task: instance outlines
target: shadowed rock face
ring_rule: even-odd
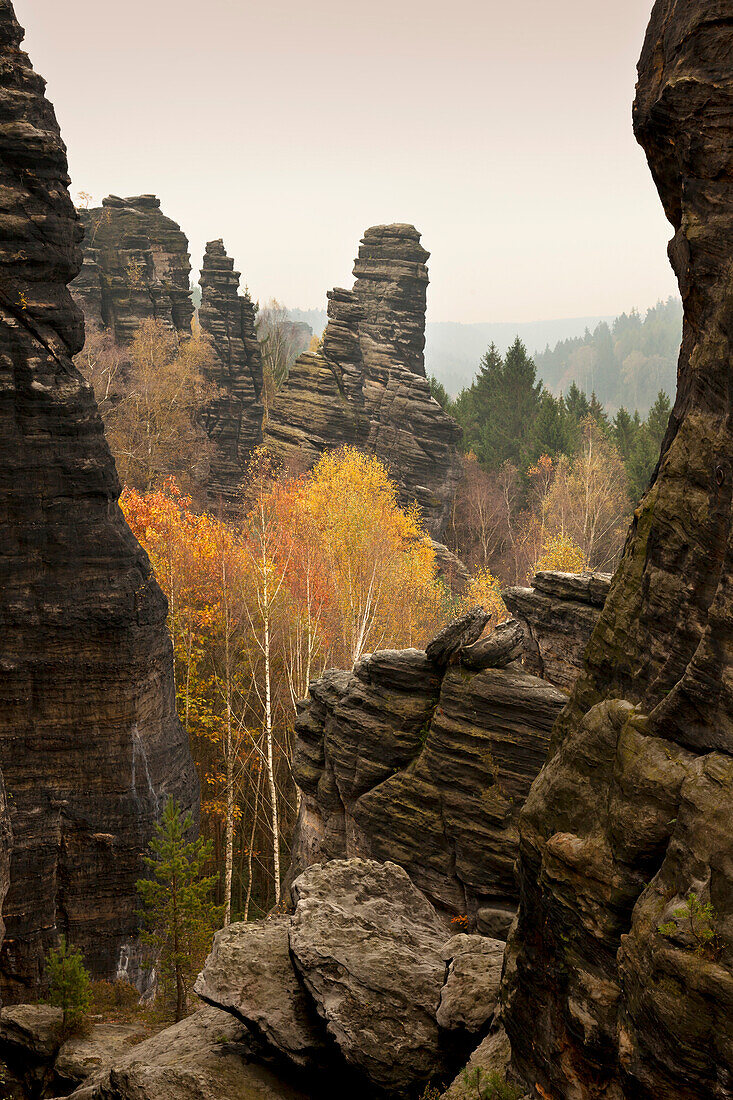
[[[295,467],[312,466],[322,452],[348,443],[382,459],[398,485],[402,503],[418,502],[430,533],[439,536],[447,518],[449,503],[461,475],[457,449],[461,429],[432,399],[424,368],[425,319],[428,253],[421,246],[419,233],[410,225],[375,226],[365,232],[354,268],[356,280],[352,291],[337,288],[329,293],[328,322],[320,353],[300,356],[272,407],[265,440],[285,462]]]
[[[170,794],[191,808],[197,796],[195,774],[184,735],[175,715],[171,645],[165,628],[166,602],[116,503],[120,489],[93,397],[70,360],[83,342],[83,323],[66,286],[79,270],[81,229],[68,195],[66,155],[52,107],[44,97],[44,85],[19,47],[23,36],[9,0],[0,0],[0,174],[3,196],[0,218],[0,715],[0,763],[4,771],[14,835],[10,889],[3,909],[7,932],[0,962],[3,991],[9,999],[25,999],[37,991],[43,953],[61,932],[80,947],[93,974],[113,977],[124,945],[134,955],[136,880],[158,810]]]
[[[658,0],[640,61],[634,123],[675,234],[668,252],[680,283],[685,313],[677,397],[653,482],[637,512],[619,569],[586,654],[585,669],[553,734],[553,755],[530,792],[521,820],[521,902],[518,929],[509,945],[505,978],[505,1017],[516,1066],[525,1079],[557,1097],[726,1098],[733,1096],[733,821],[733,605],[731,601],[733,270],[733,18],[728,0]],[[681,912],[693,894],[714,913],[692,920]]]
[[[190,332],[193,310],[190,287],[191,270],[187,239],[180,226],[162,213],[159,199],[154,195],[142,195],[125,199],[111,196],[103,200],[102,208],[80,211],[80,219],[84,228],[84,248],[83,267],[72,287],[74,297],[83,310],[87,322],[109,327],[118,343],[128,345],[143,321],[151,318],[160,320],[176,331]]]
[[[232,501],[237,499],[239,486],[244,476],[250,454],[262,441],[262,424],[263,408],[261,400],[263,377],[262,361],[255,331],[255,310],[249,294],[239,295],[240,273],[234,271],[233,260],[227,256],[222,240],[207,243],[200,280],[202,298],[199,317],[202,332],[210,337],[217,355],[218,367],[212,378],[221,391],[221,396],[207,410],[204,417],[204,427],[215,445],[208,485],[210,495]]]
[[[297,720],[294,777],[303,794],[293,848],[292,876],[318,860],[358,856],[398,862],[433,903],[449,915],[468,915],[483,932],[504,937],[518,900],[513,868],[518,846],[517,821],[519,810],[547,754],[550,730],[566,699],[563,693],[523,671],[516,660],[521,629],[500,628],[491,636],[500,638],[493,647],[469,644],[476,639],[471,616],[465,616],[467,648],[462,650],[456,632],[450,665],[432,662],[423,651],[411,650],[375,653],[359,662],[352,673],[331,670],[314,684]],[[463,657],[484,667],[470,669],[461,663]]]

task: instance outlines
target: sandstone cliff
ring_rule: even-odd
[[[452,642],[452,663],[432,649],[380,652],[362,659],[352,673],[332,670],[314,684],[297,720],[294,777],[303,795],[293,848],[292,877],[316,861],[359,856],[394,861],[406,869],[417,887],[446,914],[467,916],[473,925],[493,935],[505,935],[518,901],[513,871],[518,846],[517,814],[547,754],[550,730],[566,699],[560,691],[518,668],[523,636],[517,623],[502,624],[490,637],[494,645],[468,646],[462,633]]]
[[[733,1097],[733,673],[731,579],[733,284],[733,21],[729,0],[657,0],[641,58],[633,122],[675,233],[669,250],[686,311],[677,397],[652,485],[637,510],[622,560],[588,649],[582,676],[553,734],[553,755],[531,790],[521,819],[520,920],[506,956],[505,1017],[517,1070],[546,1097],[701,1100]]]
[[[66,155],[52,107],[44,97],[44,85],[19,47],[23,36],[9,0],[0,0],[0,176],[3,194],[0,236],[0,762],[4,771],[14,834],[10,888],[3,911],[6,927],[0,970],[4,994],[16,1000],[37,992],[43,954],[61,932],[81,948],[94,975],[113,976],[123,956],[133,972],[137,876],[141,873],[140,856],[164,799],[174,795],[188,808],[196,802],[196,779],[186,740],[175,714],[171,646],[165,627],[166,607],[146,557],[131,534],[116,503],[119,487],[93,397],[70,360],[83,341],[83,321],[66,287],[79,270],[81,230],[68,194]]]
[[[419,502],[429,533],[439,536],[447,517],[449,503],[461,474],[457,446],[461,430],[432,398],[424,375],[425,307],[428,275],[425,263],[429,255],[421,246],[419,233],[409,225],[376,226],[366,231],[354,269],[356,280],[353,291],[338,289],[329,292],[328,321],[320,353],[302,355],[292,369],[286,383],[273,404],[266,430],[266,442],[289,466],[300,467],[312,465],[323,451],[349,443],[383,459],[398,484],[402,503]]]
[[[78,212],[84,231],[83,267],[71,286],[74,298],[81,307],[87,322],[108,327],[119,344],[129,344],[143,320],[154,318],[179,331],[190,332],[193,309],[190,287],[191,270],[187,239],[180,226],[162,213],[159,199],[153,195],[143,195],[126,199],[110,196],[103,200],[102,207]]]
[[[207,243],[200,280],[202,295],[199,317],[202,332],[211,338],[216,354],[218,364],[212,378],[222,394],[205,412],[204,426],[215,447],[208,484],[209,493],[213,498],[222,497],[229,501],[236,500],[251,452],[262,442],[262,424],[263,408],[261,400],[263,381],[262,361],[255,331],[255,309],[249,294],[239,295],[240,273],[234,271],[233,260],[227,256],[222,240]]]

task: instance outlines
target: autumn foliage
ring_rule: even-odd
[[[380,461],[348,448],[322,457],[310,474],[299,478],[277,477],[263,454],[255,454],[239,521],[234,524],[197,511],[172,478],[150,493],[126,488],[120,501],[131,528],[149,555],[154,571],[169,600],[169,624],[174,647],[178,711],[188,733],[202,781],[204,824],[215,845],[225,917],[261,912],[278,900],[284,840],[292,832],[298,797],[290,771],[296,703],[307,694],[308,684],[330,666],[350,667],[366,652],[388,647],[424,646],[452,610],[449,597],[437,578],[434,551],[421,526],[417,508],[400,508],[394,486]],[[491,602],[499,598],[492,585],[483,585]]]

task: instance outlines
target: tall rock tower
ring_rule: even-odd
[[[0,179],[3,195],[0,229],[0,764],[4,772],[14,834],[9,889],[2,912],[7,930],[0,958],[0,978],[5,999],[26,1000],[38,992],[44,952],[63,934],[80,948],[93,975],[112,978],[122,963],[135,978],[137,915],[136,881],[144,869],[141,859],[165,800],[174,796],[186,809],[198,807],[197,782],[185,735],[176,717],[171,643],[166,630],[166,602],[152,575],[150,563],[132,535],[117,504],[120,489],[93,396],[70,359],[83,344],[83,319],[66,286],[80,269],[81,228],[69,197],[66,155],[52,107],[44,96],[44,83],[20,48],[23,35],[9,0],[0,0]],[[7,832],[0,823],[0,841],[6,849]]]
[[[266,442],[291,466],[311,466],[322,452],[348,443],[384,460],[398,486],[403,505],[417,500],[430,533],[439,537],[446,522],[451,499],[461,474],[458,452],[459,427],[432,398],[424,367],[425,324],[428,254],[421,245],[419,231],[405,224],[372,227],[365,232],[354,268],[354,290],[335,289],[328,294],[328,323],[319,353],[300,356],[273,405],[266,431]]]
[[[204,426],[215,447],[208,484],[209,495],[215,500],[219,497],[230,503],[236,501],[240,484],[245,474],[250,453],[262,442],[263,407],[262,403],[263,367],[255,330],[255,308],[248,293],[239,295],[240,272],[234,271],[234,262],[226,253],[222,239],[207,243],[200,280],[202,292],[199,320],[202,332],[210,337],[216,353],[217,365],[212,377],[222,395],[210,405],[204,416]]]

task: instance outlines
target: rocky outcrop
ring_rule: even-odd
[[[207,1007],[122,1053],[111,1051],[105,1068],[93,1073],[72,1095],[75,1100],[308,1100],[308,1094],[266,1066],[251,1062],[255,1049],[252,1038],[246,1028],[229,1014]]]
[[[293,885],[294,914],[290,917],[275,917],[256,925],[235,925],[219,935],[195,989],[209,1004],[226,1010],[249,1025],[263,1041],[263,1051],[305,1071],[313,1095],[416,1096],[430,1079],[450,1076],[465,1055],[467,1037],[485,1034],[494,1016],[503,944],[468,936],[451,937],[446,924],[401,868],[394,864],[350,858],[311,867]],[[286,1021],[296,1021],[297,1044]]]
[[[713,1100],[733,1097],[733,825],[730,812],[733,789],[733,607],[731,600],[731,496],[733,488],[733,70],[733,22],[729,3],[722,0],[657,0],[641,58],[633,122],[675,233],[669,253],[680,284],[685,314],[677,397],[651,486],[638,508],[618,571],[586,653],[583,672],[553,735],[553,755],[531,790],[521,818],[521,904],[517,929],[507,949],[504,1016],[517,1070],[539,1092],[556,1097]]]
[[[533,587],[511,587],[501,593],[506,606],[521,623],[525,633],[524,665],[531,673],[546,679],[569,694],[582,670],[585,650],[598,620],[610,588],[611,574],[570,574],[555,572],[538,572],[534,578]]]
[[[517,902],[513,865],[518,851],[517,819],[520,808],[547,755],[550,730],[566,699],[551,685],[524,672],[516,661],[519,626],[505,623],[484,643],[475,641],[488,616],[474,612],[444,631],[429,649],[435,660],[416,650],[378,652],[359,661],[352,673],[333,670],[311,685],[310,695],[297,718],[294,775],[303,796],[293,846],[291,877],[319,860],[360,856],[392,861],[405,868],[418,888],[451,917],[462,916],[488,934],[505,936]],[[464,653],[473,667],[462,664]]]
[[[0,964],[4,998],[18,1000],[38,990],[44,953],[61,932],[80,948],[93,975],[113,976],[125,945],[132,954],[137,927],[135,883],[142,870],[141,857],[164,799],[174,795],[187,809],[197,803],[196,779],[186,740],[175,713],[171,644],[165,628],[166,605],[146,557],[134,539],[116,503],[120,488],[91,392],[70,361],[83,341],[83,323],[66,286],[79,270],[81,230],[68,194],[66,156],[52,107],[44,97],[44,85],[21,50],[22,33],[8,0],[0,0],[0,179],[3,197],[0,225],[0,629],[0,751],[14,835],[9,889],[3,911],[6,929]]]
[[[338,289],[329,292],[328,318],[320,352],[300,356],[273,404],[266,430],[266,441],[287,465],[299,468],[313,464],[322,452],[348,443],[384,460],[398,485],[402,503],[418,502],[430,533],[438,537],[447,519],[449,502],[461,476],[457,445],[461,430],[431,396],[424,369],[425,300],[428,276],[425,264],[429,254],[421,247],[419,233],[409,225],[376,226],[366,231],[354,269],[356,280],[353,291]]]
[[[193,313],[190,285],[191,268],[187,239],[180,226],[162,213],[159,199],[153,194],[127,198],[110,196],[103,200],[102,207],[80,211],[79,216],[84,229],[84,250],[82,270],[72,283],[73,296],[83,311],[87,323],[110,328],[118,344],[129,345],[143,320],[155,318],[173,329],[186,333],[190,332]]]
[[[251,452],[262,443],[262,407],[263,367],[255,330],[255,309],[248,292],[239,294],[240,273],[234,271],[233,260],[227,256],[222,240],[207,243],[200,280],[202,295],[198,318],[202,332],[211,338],[216,354],[217,366],[210,377],[222,394],[204,412],[204,426],[214,446],[208,485],[209,495],[215,499],[221,497],[228,502],[236,502]]]

